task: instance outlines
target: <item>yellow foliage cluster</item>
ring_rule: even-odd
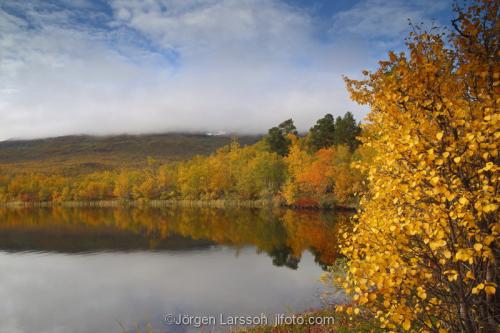
[[[283,189],[283,194],[288,204],[292,204],[306,198],[311,200],[311,202],[317,202],[322,206],[331,206],[335,204],[350,206],[354,205],[357,200],[357,194],[361,191],[363,179],[363,175],[360,171],[351,167],[352,161],[358,161],[364,158],[362,147],[353,153],[349,149],[347,145],[339,145],[321,149],[311,154],[306,147],[305,139],[302,140],[290,134],[289,138],[291,142],[290,152],[285,158],[285,162],[288,168],[289,178]]]
[[[347,277],[342,283],[356,304],[347,310],[351,313],[362,306],[373,312],[383,327],[395,332],[496,332],[500,321],[498,284],[500,277],[498,270],[500,224],[498,220],[499,162],[498,152],[500,115],[498,111],[500,100],[500,51],[498,40],[500,36],[499,1],[478,1],[464,11],[457,9],[458,18],[454,23],[456,30],[445,43],[443,35],[416,31],[408,40],[409,55],[389,53],[389,60],[380,62],[380,68],[374,73],[365,72],[366,78],[360,81],[345,79],[354,101],[371,106],[364,145],[376,150],[376,156],[369,165],[359,165],[368,172],[369,189],[362,200],[357,224],[352,235],[347,235],[341,252],[348,257]]]
[[[0,203],[13,201],[34,202],[96,201],[101,200],[225,200],[262,200],[282,202],[284,197],[286,202],[293,205],[296,200],[312,198],[315,206],[323,206],[335,204],[352,205],[356,203],[356,194],[359,190],[363,178],[360,172],[351,168],[351,161],[363,158],[363,147],[353,153],[344,145],[327,147],[312,154],[306,144],[307,137],[298,138],[292,134],[289,139],[293,142],[289,156],[284,157],[270,150],[264,139],[255,144],[242,147],[236,141],[207,156],[197,156],[183,162],[159,163],[150,158],[146,167],[139,169],[125,169],[113,171],[101,171],[75,176],[67,176],[61,173],[47,174],[15,173],[0,173]]]
[[[177,180],[179,193],[183,198],[194,199],[216,199],[231,198],[254,199],[263,198],[270,199],[277,194],[285,178],[285,166],[281,158],[278,154],[268,151],[265,142],[261,141],[254,145],[241,148],[238,143],[234,142],[230,145],[220,149],[215,153],[206,157],[200,156],[182,163],[178,167],[178,176]]]
[[[53,201],[51,202],[70,201],[121,200],[184,199],[193,200],[237,199],[269,199],[278,194],[286,177],[286,167],[281,156],[267,150],[265,142],[261,141],[253,145],[242,147],[236,142],[222,148],[208,156],[198,156],[186,161],[161,164],[150,158],[148,162],[148,166],[140,169],[123,169],[116,172],[102,171],[71,177],[60,174],[16,174],[0,175],[0,202],[19,201],[30,202]]]

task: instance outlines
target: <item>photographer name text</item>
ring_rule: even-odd
[[[328,316],[306,316],[294,314],[277,314],[270,316],[263,313],[259,315],[250,316],[242,315],[227,315],[223,314],[213,315],[199,315],[177,314],[170,313],[165,316],[164,320],[167,325],[179,325],[196,327],[197,328],[205,326],[243,326],[266,325],[280,326],[281,325],[334,325],[334,317]]]

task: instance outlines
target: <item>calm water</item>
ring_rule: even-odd
[[[161,332],[200,331],[192,326],[167,325],[164,319],[167,314],[208,315],[251,315],[287,313],[321,306],[322,287],[319,278],[325,267],[335,261],[338,229],[349,216],[322,214],[315,212],[278,211],[247,209],[177,209],[35,208],[37,209],[0,209],[0,333],[41,332],[130,332],[149,323]]]

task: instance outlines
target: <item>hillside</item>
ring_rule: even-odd
[[[231,136],[225,135],[212,136],[203,134],[166,133],[166,134],[134,135],[100,136],[65,136],[52,138],[31,140],[11,140],[0,142],[0,169],[5,172],[21,172],[25,171],[46,172],[62,172],[66,174],[85,173],[100,170],[109,170],[119,167],[139,167],[146,164],[147,157],[152,157],[156,160],[161,162],[187,159],[195,155],[206,155],[231,142]],[[236,139],[243,145],[255,143],[260,137],[256,136],[240,136]]]

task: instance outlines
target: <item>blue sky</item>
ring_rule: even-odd
[[[350,102],[341,75],[356,76],[364,69],[373,69],[389,50],[404,50],[403,39],[409,31],[408,20],[429,26],[433,23],[448,27],[451,16],[451,0],[361,0],[357,1],[339,0],[306,1],[302,0],[93,0],[21,1],[1,0],[0,8],[0,139],[41,137],[70,134],[103,134],[178,131],[216,131],[261,133],[282,120],[292,117],[300,129],[305,130],[326,113],[338,115],[350,110],[361,120],[368,110]]]

